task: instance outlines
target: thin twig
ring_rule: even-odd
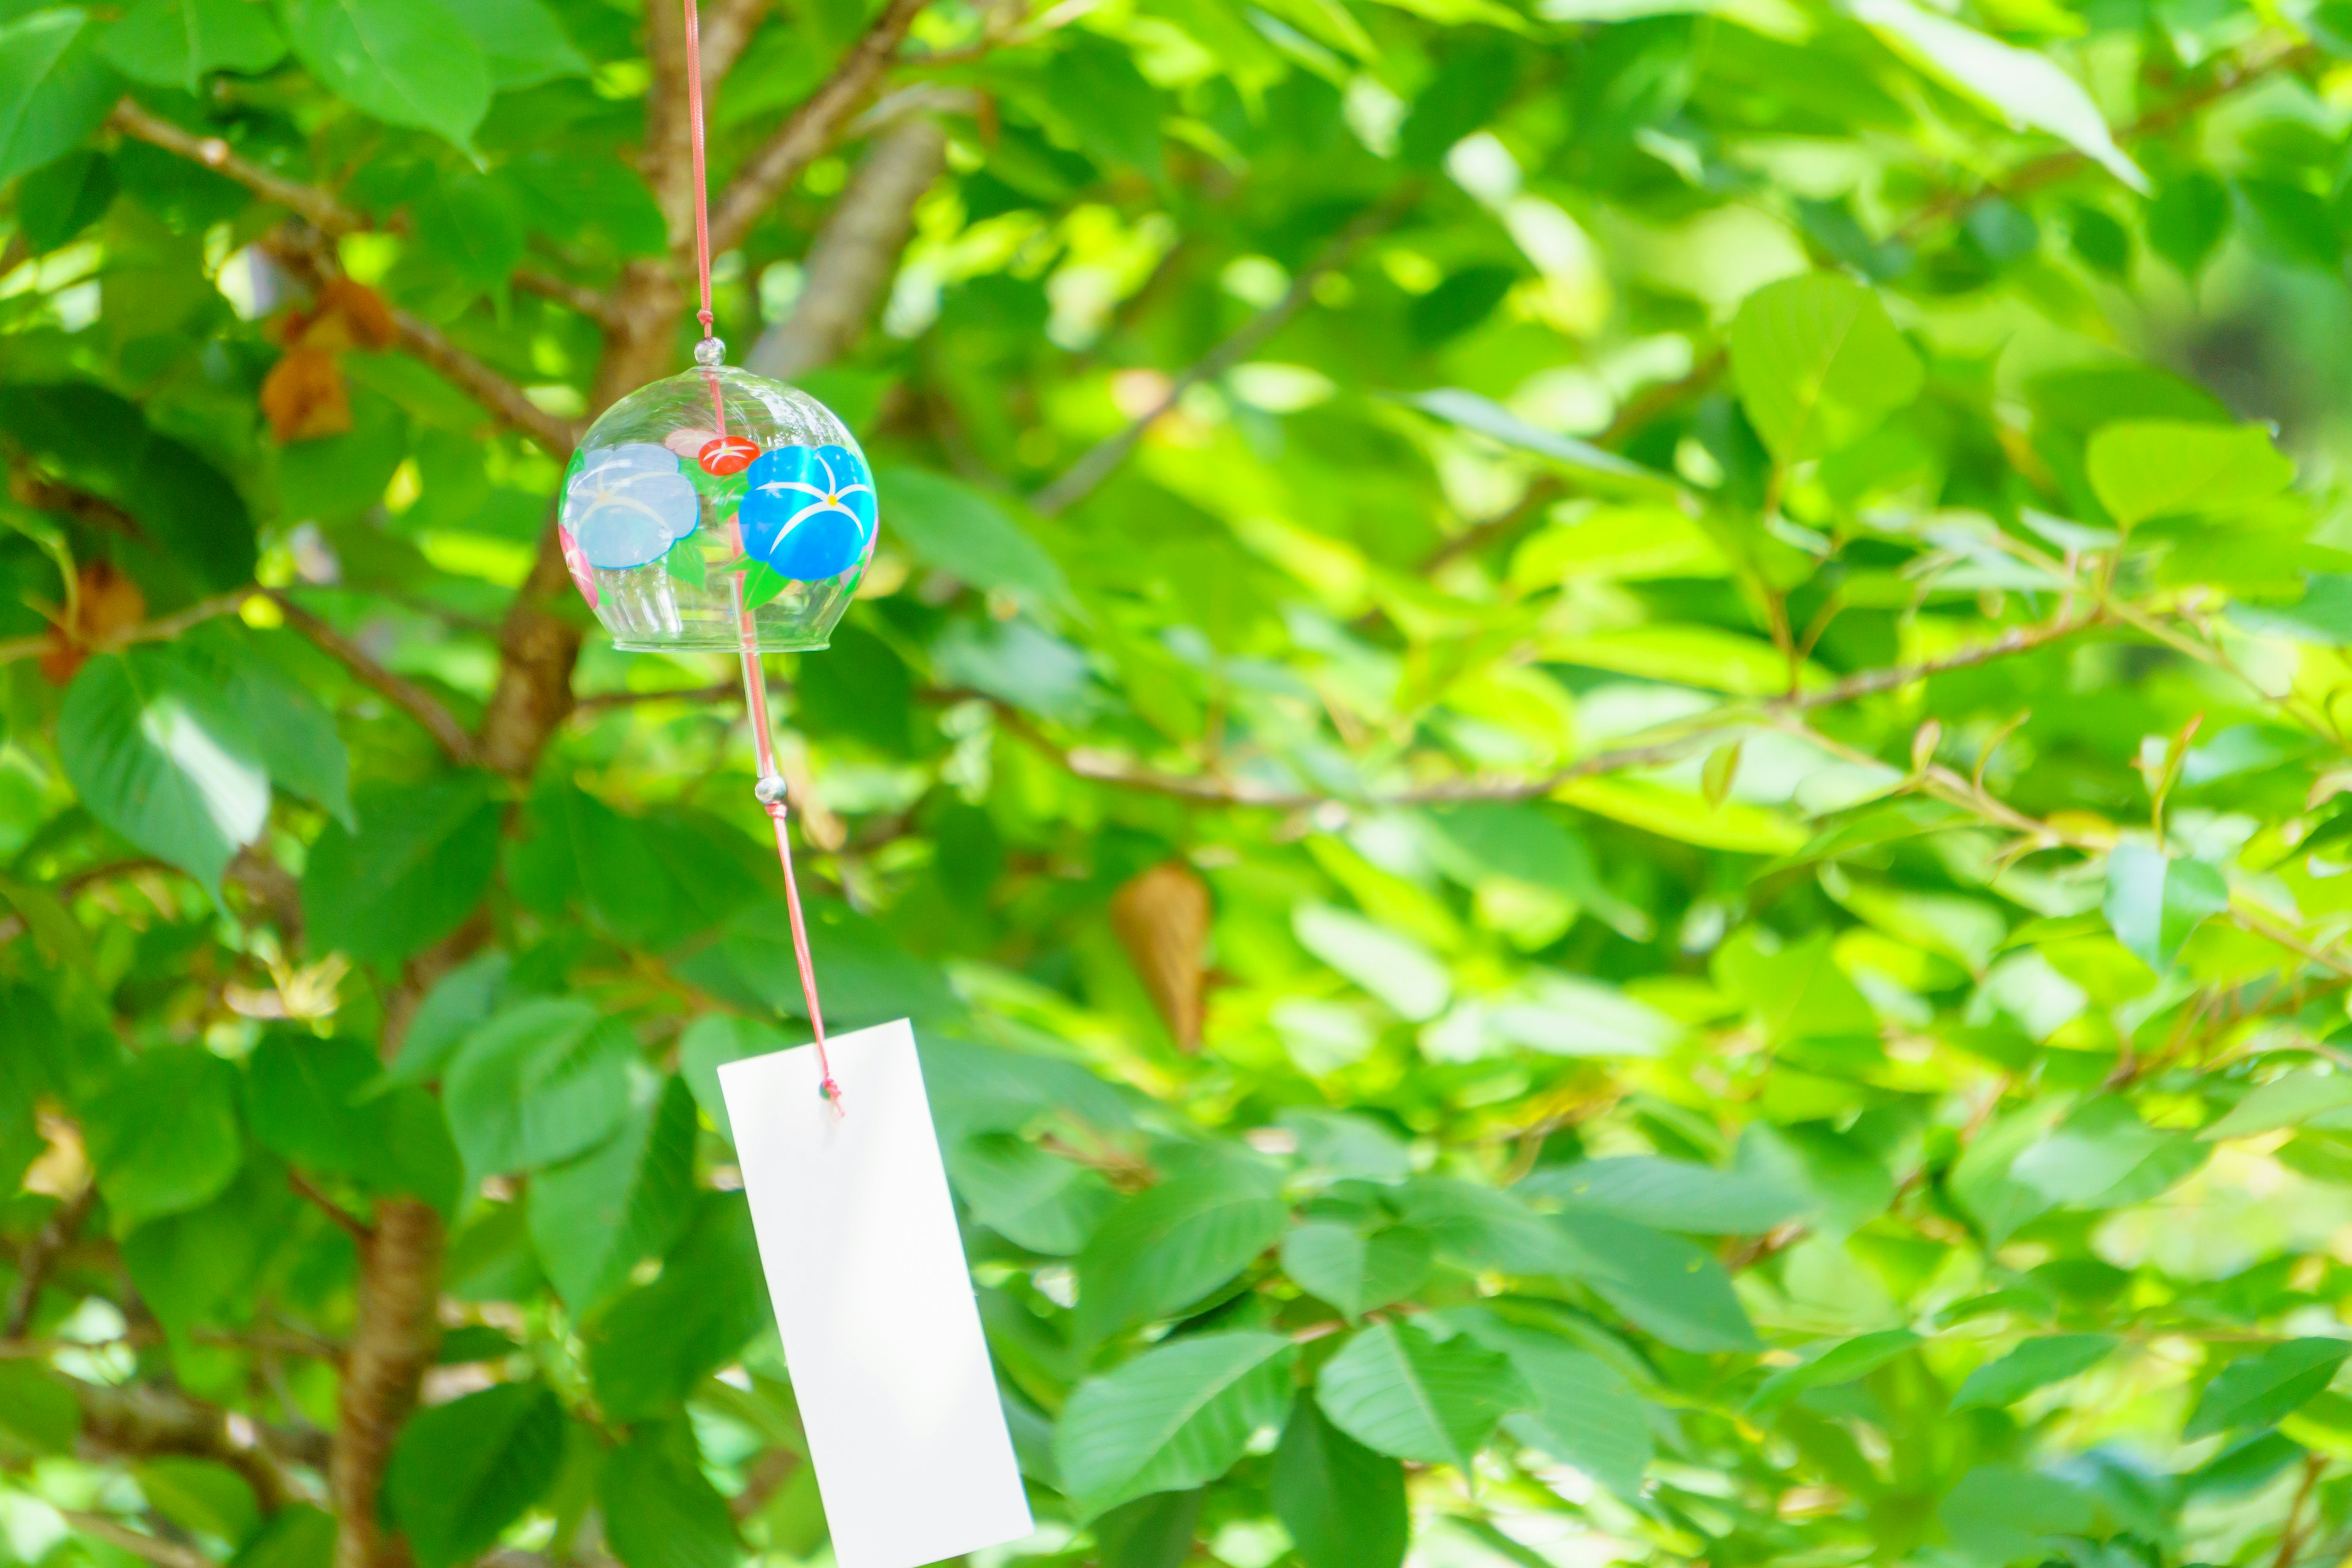
[[[355,1242],[363,1246],[373,1237],[373,1227],[352,1215],[312,1183],[298,1170],[289,1167],[287,1173],[289,1186],[298,1194],[319,1209]]]
[[[1050,516],[1084,499],[1115,470],[1155,423],[1171,410],[1192,386],[1218,376],[1274,335],[1307,305],[1317,284],[1327,275],[1347,264],[1364,242],[1392,225],[1420,198],[1420,185],[1410,181],[1349,222],[1295,278],[1280,298],[1231,332],[1202,357],[1173,378],[1155,404],[1120,430],[1094,446],[1057,479],[1031,499],[1033,510]]]
[[[419,686],[384,668],[351,639],[278,589],[262,589],[262,593],[283,613],[288,624],[342,664],[362,684],[387,699],[424,727],[453,764],[472,767],[478,759],[474,739],[441,702]]]
[[[56,1511],[76,1531],[100,1540],[163,1568],[218,1568],[213,1561],[196,1550],[131,1528],[109,1517],[81,1510],[58,1507]]]
[[[70,1246],[97,1202],[97,1189],[93,1182],[53,1211],[42,1226],[23,1247],[17,1264],[18,1277],[11,1293],[3,1337],[11,1340],[21,1338],[31,1321],[40,1293],[58,1258]]]

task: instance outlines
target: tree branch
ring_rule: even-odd
[[[198,1403],[183,1394],[145,1384],[109,1386],[65,1379],[82,1408],[81,1446],[94,1458],[134,1458],[168,1454],[212,1459],[236,1469],[253,1486],[262,1507],[272,1511],[303,1496],[285,1469],[288,1463],[322,1468],[328,1458],[324,1434],[277,1427]]]
[[[1348,263],[1364,242],[1392,225],[1421,195],[1418,182],[1409,182],[1352,220],[1296,276],[1279,299],[1235,329],[1196,362],[1174,377],[1156,405],[1080,457],[1066,471],[1031,499],[1032,509],[1045,515],[1055,514],[1087,497],[1120,465],[1155,422],[1172,410],[1190,387],[1218,376],[1274,335],[1305,307],[1320,279]]]
[[[1464,778],[1371,794],[1359,800],[1213,776],[1173,773],[1087,747],[1064,747],[1043,733],[1026,716],[1004,703],[992,701],[1000,724],[1081,778],[1105,784],[1212,805],[1300,811],[1326,804],[1400,806],[1540,799],[1583,779],[1675,762],[1726,731],[1891,691],[1932,676],[2023,654],[2113,619],[2106,611],[2096,609],[2010,631],[1994,639],[1916,663],[1859,673],[1821,689],[1757,703],[1727,704],[1675,724],[1659,740],[1597,752],[1536,777]]]
[[[757,374],[786,381],[838,357],[857,342],[887,289],[913,225],[913,210],[945,166],[945,131],[929,116],[916,115],[897,125],[877,142],[826,219],[807,254],[803,285],[788,318],[761,334],[745,362]]]
[[[212,1560],[195,1550],[131,1528],[106,1516],[78,1509],[58,1508],[58,1513],[72,1530],[125,1551],[160,1568],[219,1568]]]
[[[17,1339],[26,1333],[37,1304],[39,1294],[58,1256],[71,1245],[94,1205],[98,1195],[94,1181],[52,1212],[38,1232],[26,1241],[17,1258],[17,1279],[10,1296],[5,1327],[0,1327],[0,1338]]]
[[[290,626],[342,664],[363,685],[380,694],[419,723],[432,737],[451,763],[461,767],[477,765],[478,756],[474,739],[439,700],[415,683],[389,670],[343,634],[278,589],[264,589],[260,592],[278,608]]]
[[[912,23],[929,0],[891,0],[823,84],[780,125],[744,164],[711,211],[710,237],[713,254],[735,247],[809,163],[824,153],[891,64]]]

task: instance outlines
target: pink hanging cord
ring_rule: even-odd
[[[785,784],[777,765],[753,614],[744,602],[742,575],[731,573],[730,580],[748,710],[755,742],[759,776],[755,793],[772,822],[783,878],[795,960],[807,1014],[814,1034],[821,1076],[820,1092],[837,1113],[845,1114],[842,1091],[831,1070],[812,956],[791,853]],[[727,435],[722,390],[716,373],[724,353],[714,333],[705,154],[704,112],[696,0],[683,0],[687,73],[700,308],[697,315],[704,333],[696,356],[709,381],[719,437]]]

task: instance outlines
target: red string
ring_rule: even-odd
[[[838,1113],[845,1114],[841,1089],[831,1072],[824,1022],[791,851],[782,782],[776,761],[752,611],[743,602],[743,575],[731,573],[729,579],[739,631],[741,665],[759,768],[761,803],[772,822],[783,876],[796,966],[818,1056],[822,1094]],[[706,344],[715,342],[705,160],[704,114],[696,0],[683,0],[687,73],[700,308],[698,313]],[[727,435],[723,399],[714,353],[702,364],[711,395],[719,437]]]

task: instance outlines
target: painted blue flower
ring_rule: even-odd
[[[622,570],[646,565],[663,557],[676,542],[693,533],[699,524],[699,498],[694,484],[681,472],[678,457],[658,443],[635,442],[589,452],[567,488],[563,519],[591,566],[601,569]]]
[[[785,446],[763,453],[747,470],[749,487],[739,510],[745,552],[793,581],[820,581],[840,575],[860,562],[876,531],[877,506],[870,471],[861,457],[840,445]]]

